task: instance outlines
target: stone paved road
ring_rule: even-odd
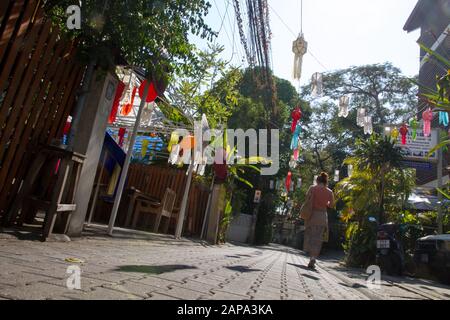
[[[306,270],[307,258],[299,251],[281,246],[249,247],[228,244],[220,247],[208,246],[202,243],[185,240],[174,240],[169,237],[152,235],[108,237],[90,235],[81,239],[65,243],[22,240],[0,233],[0,299],[168,299],[273,300],[306,300],[325,299],[329,300],[384,299],[450,299],[450,288],[429,282],[410,279],[384,279],[380,290],[370,290],[366,287],[365,276],[361,271],[344,268],[336,261],[329,258],[319,261],[317,271]],[[66,284],[68,275],[65,271],[74,263],[65,262],[68,257],[82,260],[81,290],[68,290]]]

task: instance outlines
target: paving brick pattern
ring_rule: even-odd
[[[299,251],[281,246],[253,247],[233,245],[211,246],[187,240],[175,240],[168,237],[152,235],[150,240],[125,238],[87,237],[67,243],[20,240],[10,237],[0,237],[0,299],[56,299],[147,300],[185,299],[194,300],[356,300],[379,299],[450,299],[449,287],[413,279],[383,279],[381,290],[368,290],[366,283],[366,275],[359,270],[345,268],[333,259],[320,260],[316,271],[307,270],[308,259]],[[68,276],[67,267],[74,264],[66,262],[67,257],[81,259],[81,290],[69,290],[66,284]]]

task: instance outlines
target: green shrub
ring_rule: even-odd
[[[354,267],[366,267],[372,264],[374,264],[376,256],[376,225],[366,222],[358,223],[360,222],[353,222],[348,225],[346,232],[346,240],[343,246],[346,254],[345,263],[346,261],[347,266]]]

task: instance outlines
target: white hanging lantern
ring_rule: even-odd
[[[292,169],[296,169],[298,164],[297,165],[297,161],[295,161],[294,157],[291,157],[291,159],[289,163],[289,167]]]
[[[357,125],[360,127],[364,127],[364,121],[366,116],[366,112],[365,108],[359,108],[357,111]]]
[[[335,170],[334,181],[335,182],[339,182],[340,175],[340,171],[339,170]]]
[[[366,116],[364,119],[364,133],[369,135],[373,133],[373,128],[372,117],[370,116]]]
[[[349,109],[348,111],[350,98],[348,96],[344,96],[340,98],[339,103],[339,115],[337,116],[347,118],[349,114]]]
[[[312,77],[312,92],[311,92],[314,97],[318,97],[322,95],[323,93],[323,75],[320,73],[314,73]]]
[[[351,177],[353,173],[353,165],[348,165],[348,176]]]
[[[303,58],[307,51],[308,44],[305,40],[303,36],[303,34],[299,34],[298,38],[293,42],[293,46],[292,50],[295,55],[294,60],[293,74],[293,78],[296,80],[300,80],[302,71]]]

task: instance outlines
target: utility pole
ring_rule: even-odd
[[[443,183],[443,152],[442,148],[438,150],[438,156],[437,177],[437,188],[442,191]],[[438,233],[441,234],[443,233],[443,208],[442,206],[443,196],[441,192],[438,192],[438,206],[437,210],[438,216],[437,214]],[[438,132],[438,136],[439,142],[441,139],[441,130],[439,127]]]

